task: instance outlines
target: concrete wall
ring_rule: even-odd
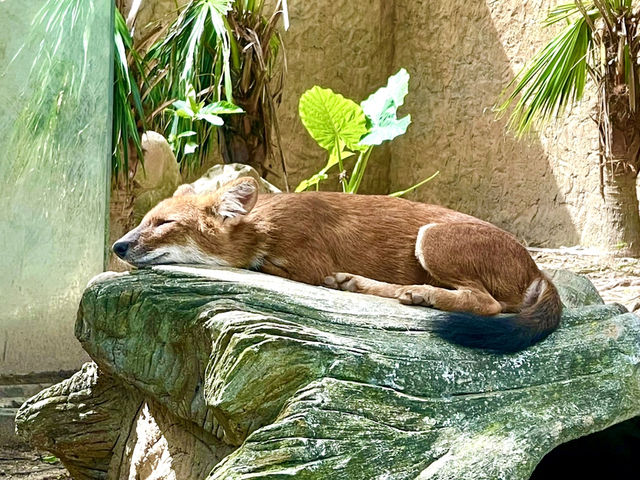
[[[290,164],[295,166],[294,179],[307,176],[322,165],[323,159],[318,156],[296,117],[295,105],[300,93],[314,84],[329,86],[357,100],[384,83],[386,77],[404,66],[411,74],[410,90],[403,113],[411,113],[413,122],[407,133],[390,144],[388,151],[369,174],[377,178],[365,185],[365,191],[378,194],[403,189],[440,170],[440,176],[407,198],[441,204],[485,218],[516,234],[530,244],[549,246],[597,243],[600,231],[597,156],[597,131],[589,116],[592,102],[588,101],[567,118],[527,139],[519,140],[505,130],[506,119],[498,121],[492,109],[504,87],[554,32],[543,30],[540,24],[553,1],[415,0],[395,0],[380,8],[376,2],[364,9],[361,2],[323,2],[304,15],[303,1],[292,2],[292,29],[285,37],[289,55],[289,85],[282,114]],[[389,26],[393,32],[393,39],[388,38]],[[325,4],[333,5],[325,15]]]
[[[543,30],[540,24],[553,1],[539,0],[525,2],[515,1],[454,0],[446,2],[396,0],[395,65],[408,68],[414,79],[407,107],[414,120],[411,131],[392,146],[390,180],[392,189],[414,182],[439,169],[441,176],[415,194],[412,198],[446,205],[487,219],[515,233],[527,242],[549,246],[595,242],[599,228],[598,210],[597,135],[595,125],[588,117],[590,101],[567,119],[526,140],[519,141],[504,129],[506,120],[496,121],[492,108],[503,88],[554,32]]]

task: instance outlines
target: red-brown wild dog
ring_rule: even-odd
[[[556,288],[538,268],[526,250],[513,236],[482,220],[438,206],[389,197],[322,192],[258,195],[258,185],[254,179],[246,177],[235,180],[211,194],[196,195],[189,185],[182,185],[172,197],[161,202],[146,215],[139,226],[113,244],[113,251],[126,262],[139,267],[158,264],[191,263],[252,269],[306,283],[393,298],[407,304],[428,306],[453,313],[437,316],[428,328],[445,338],[461,345],[503,352],[518,351],[540,340],[558,327],[562,305]],[[496,315],[503,312],[516,313],[512,315]]]

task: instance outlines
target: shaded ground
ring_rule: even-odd
[[[620,258],[600,256],[586,249],[572,248],[564,249],[530,249],[532,256],[541,268],[565,269],[588,276],[602,296],[606,303],[616,302],[626,306],[631,311],[640,312],[640,259]],[[47,454],[43,452],[39,452],[23,449],[8,449],[0,446],[0,480],[8,479],[51,480],[71,480],[60,463],[50,464],[43,460]]]
[[[48,463],[44,460],[48,454],[44,452],[39,452],[22,448],[7,448],[0,446],[0,480],[8,479],[51,480],[72,480],[64,467],[58,462],[54,464]]]

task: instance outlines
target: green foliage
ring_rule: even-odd
[[[637,53],[637,42],[628,25],[635,14],[632,10],[632,0],[602,0],[598,1],[579,1],[560,5],[550,11],[544,25],[549,26],[564,22],[568,23],[533,59],[508,86],[507,90],[514,87],[498,109],[500,113],[506,112],[511,105],[516,104],[510,116],[509,126],[521,135],[561,115],[570,107],[583,98],[587,75],[591,76],[599,89],[612,67],[620,72],[620,81],[629,87],[630,110],[635,112],[637,101],[637,68],[632,51]]]
[[[354,151],[365,152],[369,148],[359,144],[361,138],[368,133],[366,118],[362,109],[358,104],[330,90],[315,86],[302,95],[299,104],[299,112],[303,125],[318,144],[328,152],[329,156],[328,161],[324,168],[317,174],[304,181],[296,188],[296,192],[313,187],[317,187],[318,183],[328,178],[327,173],[333,166],[338,165],[341,173],[344,169],[342,161],[352,155]],[[348,185],[346,178],[341,178],[343,189],[347,192]]]
[[[277,23],[282,16],[288,24],[286,2],[276,1],[276,13],[264,18],[264,0],[194,0],[187,5],[167,31],[157,33],[161,40],[154,44],[144,56],[137,52],[146,50],[144,46],[137,49],[124,19],[114,4],[114,63],[112,151],[112,177],[114,182],[127,181],[132,148],[143,161],[140,133],[149,127],[172,137],[178,161],[186,160],[187,167],[202,161],[217,142],[218,127],[223,124],[219,115],[244,111],[233,104],[235,88],[244,102],[271,111],[271,116],[257,116],[255,111],[250,113],[266,123],[259,128],[264,131],[270,131],[275,109],[273,98],[280,91],[270,91],[268,83],[276,69],[275,62],[281,47]],[[61,122],[60,105],[80,87],[84,76],[64,69],[66,43],[62,35],[76,34],[78,19],[92,14],[93,3],[81,0],[47,0],[33,23],[46,33],[61,35],[44,45],[40,38],[40,50],[33,63],[32,76],[39,89],[33,105],[25,111],[25,124],[29,125],[28,131],[53,132]],[[188,110],[175,103],[181,101],[200,105],[199,115],[190,116]],[[50,79],[64,76],[65,92],[52,91]],[[198,155],[194,155],[194,144],[199,146]],[[76,58],[87,52],[73,52]],[[193,92],[193,98],[187,98],[186,92]],[[252,92],[249,97],[243,98],[247,91]],[[51,99],[52,95],[65,97]]]
[[[230,11],[233,0],[197,0],[189,3],[170,27],[164,39],[150,49],[148,61],[157,61],[155,68],[157,75],[156,80],[166,80],[159,83],[160,92],[173,93],[178,96],[187,90],[187,86],[192,85],[198,93],[204,89],[213,89],[215,97],[221,98],[224,85],[226,98],[232,102],[230,70],[231,37],[226,26],[226,15]],[[164,98],[173,98],[170,94]]]
[[[150,88],[145,92],[144,97],[151,107],[152,112],[148,119],[153,128],[177,137],[184,132],[195,131],[201,146],[195,162],[199,163],[205,158],[216,138],[215,131],[216,126],[208,122],[200,122],[194,126],[191,118],[162,115],[166,108],[178,100],[188,101],[184,93],[193,89],[198,102],[210,103],[225,99],[233,103],[231,76],[231,53],[234,40],[229,31],[226,16],[231,9],[233,0],[197,0],[189,3],[181,12],[177,19],[170,25],[164,38],[150,48],[146,60],[150,66]],[[180,148],[176,152],[178,162],[189,161],[185,154],[189,149]]]
[[[42,461],[46,463],[51,465],[55,465],[60,463],[60,459],[57,457],[53,455],[46,455],[42,457]]]
[[[299,104],[299,110],[301,121],[311,136],[323,148],[328,151],[328,161],[320,171],[298,185],[296,192],[319,187],[319,183],[328,179],[328,173],[335,165],[339,166],[339,178],[343,191],[347,193],[357,193],[365,173],[373,147],[405,133],[411,121],[408,115],[400,119],[397,118],[397,109],[404,103],[404,99],[408,92],[409,74],[402,68],[398,73],[390,77],[386,86],[379,89],[359,105],[330,90],[315,86],[302,95]],[[345,168],[344,160],[357,154],[350,176]],[[399,196],[411,191],[435,177],[437,173],[412,187],[392,195]]]
[[[193,122],[194,118],[188,115],[177,116],[168,107],[178,101],[189,102],[184,93],[193,89],[195,100],[200,104],[220,106],[222,101],[240,105],[250,119],[257,118],[260,124],[255,130],[269,133],[274,119],[273,93],[268,88],[274,69],[274,62],[281,44],[277,28],[278,19],[283,15],[287,19],[286,3],[277,2],[275,12],[267,18],[263,15],[265,2],[260,0],[194,0],[183,9],[162,40],[151,47],[146,59],[150,67],[149,89],[142,96],[151,106],[148,120],[152,127],[173,138],[178,161],[187,168],[201,163],[218,142],[219,135],[254,135],[255,131],[247,132],[241,127],[232,129],[228,124],[212,117],[213,121]],[[199,146],[197,155],[192,155],[194,138],[182,145],[186,132],[192,132]],[[270,136],[263,141],[270,148]],[[226,150],[222,148],[225,160],[229,160]],[[168,110],[172,115],[162,114]]]
[[[439,175],[440,171],[436,171],[435,173],[419,182],[416,184],[404,190],[399,191],[389,194],[390,196],[395,197],[399,197],[411,192],[432,180]]]
[[[168,141],[174,153],[181,152],[183,157],[194,153],[199,145],[195,140],[197,139],[197,132],[193,130],[179,130],[181,119],[187,119],[192,125],[201,122],[206,122],[211,125],[217,127],[221,126],[225,123],[220,115],[236,114],[243,113],[243,110],[230,102],[226,101],[218,101],[210,104],[206,104],[202,101],[198,101],[193,87],[189,86],[185,96],[187,100],[178,100],[172,103],[173,108],[166,109],[173,114],[173,120],[171,124],[171,130],[168,137]]]
[[[112,176],[115,181],[121,180],[128,181],[129,163],[129,147],[130,143],[134,146],[138,158],[142,163],[143,157],[139,125],[144,127],[144,112],[138,84],[144,82],[144,62],[133,46],[133,40],[124,19],[119,10],[115,7],[114,42],[115,46],[114,59],[114,93],[113,97],[112,158]]]

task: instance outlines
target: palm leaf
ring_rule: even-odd
[[[144,68],[142,60],[133,46],[133,39],[119,10],[115,9],[114,40],[115,47],[114,90],[113,102],[112,139],[113,150],[112,155],[112,174],[114,181],[123,180],[128,183],[129,161],[129,143],[131,142],[136,151],[138,159],[143,163],[143,155],[140,134],[138,124],[144,125],[144,113],[138,83],[144,81]]]
[[[519,134],[523,134],[565,111],[583,97],[588,65],[588,55],[593,46],[593,38],[590,26],[599,14],[595,11],[591,10],[587,17],[580,15],[556,36],[508,86],[514,88],[499,108],[499,112],[505,112],[514,101],[515,105],[510,117],[509,126]],[[568,16],[571,11],[568,7],[564,10],[555,10]]]
[[[578,3],[576,2],[558,5],[549,12],[543,23],[544,26],[548,26],[553,25],[559,22],[568,20],[584,11],[588,12],[591,15],[596,14],[597,10],[592,1]]]

